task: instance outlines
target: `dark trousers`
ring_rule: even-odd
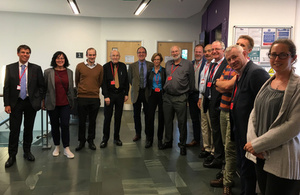
[[[243,148],[246,143],[242,143],[241,140],[241,138],[237,135],[235,133],[235,138],[237,153],[237,158],[240,172],[241,188],[241,195],[251,195],[255,194],[256,188],[256,182],[255,165],[254,163],[245,157],[245,155],[246,151]]]
[[[30,152],[31,145],[33,138],[33,128],[36,114],[36,110],[34,110],[30,102],[28,97],[24,100],[20,99],[20,97],[17,101],[17,104],[12,108],[11,109],[9,120],[10,127],[9,142],[8,148],[9,156],[16,156],[18,149],[19,137],[23,112],[24,114],[24,120],[23,141],[23,149],[24,153]]]
[[[114,120],[115,124],[114,125],[114,140],[119,140],[120,138],[119,134],[120,130],[122,114],[123,113],[124,97],[124,93],[115,93],[109,92],[110,104],[108,105],[105,104],[104,107],[104,117],[103,136],[103,141],[107,142],[109,140],[110,134],[110,128],[111,120],[113,112],[113,108],[115,107]]]
[[[93,141],[95,138],[95,132],[96,124],[96,120],[100,105],[100,99],[98,98],[77,98],[78,102],[78,111],[79,123],[78,140],[81,142],[89,141]],[[89,117],[88,135],[87,140],[85,136],[86,132],[86,120],[88,115]]]
[[[70,138],[69,131],[70,111],[70,106],[68,105],[64,106],[56,106],[54,110],[50,110],[48,111],[50,119],[51,127],[52,128],[51,131],[53,139],[53,141],[56,146],[60,145],[60,137],[61,137],[63,145],[64,148],[69,147]],[[60,131],[61,128],[61,133]]]
[[[134,119],[136,135],[141,136],[141,131],[142,127],[141,122],[141,106],[143,103],[143,110],[145,117],[145,124],[147,124],[148,116],[148,104],[145,97],[145,89],[140,89],[139,91],[139,95],[137,100],[134,104],[133,102],[134,114]],[[147,126],[146,128],[145,126],[145,132],[146,130]]]
[[[199,143],[202,142],[200,119],[201,118],[200,111],[200,110],[197,105],[199,98],[199,92],[195,92],[197,91],[194,92],[190,94],[188,99],[189,105],[190,116],[192,121],[193,128],[193,132],[194,140]]]
[[[300,180],[293,180],[281,178],[274,175],[263,170],[265,160],[261,159],[257,159],[257,163],[255,167],[258,183],[260,190],[263,195],[283,195],[281,194],[288,195],[299,195],[300,193]]]
[[[158,108],[158,125],[157,136],[158,140],[162,140],[163,139],[164,125],[163,105],[162,95],[162,91],[158,92],[155,92],[153,89],[152,92],[149,98],[148,105],[148,128],[146,128],[146,134],[147,140],[152,142],[153,141],[154,133],[154,129],[155,113],[157,106]]]
[[[178,123],[178,127],[180,134],[179,141],[180,141],[179,145],[184,147],[186,145],[187,131],[187,94],[184,94],[177,96],[170,95],[166,93],[163,96],[163,108],[165,123],[165,142],[168,143],[172,143],[173,139],[173,122],[175,114],[175,112],[177,117]]]
[[[225,154],[224,151],[224,146],[222,140],[222,136],[220,126],[220,112],[219,108],[216,108],[215,105],[211,104],[211,100],[209,103],[209,113],[211,122],[211,126],[213,134],[213,144],[215,149],[214,150],[214,154],[215,160],[221,163],[223,162]]]

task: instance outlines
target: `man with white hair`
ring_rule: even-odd
[[[170,148],[172,147],[173,137],[173,121],[175,113],[176,113],[180,135],[179,141],[180,153],[182,155],[186,155],[187,124],[187,106],[188,96],[190,92],[194,90],[195,81],[195,77],[193,64],[189,61],[182,58],[181,55],[181,48],[177,46],[173,46],[171,49],[171,55],[173,59],[168,61],[165,66],[166,68],[166,81],[164,87],[165,93],[163,97],[163,106],[165,122],[165,141],[163,145],[163,149]]]
[[[99,148],[105,148],[109,139],[110,135],[110,125],[113,112],[115,108],[114,119],[115,117],[114,124],[114,143],[118,146],[122,146],[122,142],[119,135],[124,102],[128,100],[129,83],[128,78],[126,65],[120,61],[120,53],[116,50],[112,50],[110,54],[111,61],[107,63],[103,66],[104,76],[103,75],[102,94],[103,94],[105,103],[104,108],[104,117],[103,134],[103,138]]]

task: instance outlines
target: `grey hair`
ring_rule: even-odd
[[[225,51],[225,54],[229,52],[234,48],[235,48],[241,53],[243,53],[244,50],[243,49],[240,45],[232,45],[228,47],[227,47]]]
[[[181,54],[182,51],[180,47],[175,45],[176,46],[172,46],[170,49],[170,53],[172,50],[172,48],[177,47],[180,53],[181,56],[182,52]]]
[[[217,40],[212,43],[219,43],[222,47],[223,50],[225,50],[225,46],[224,42]]]

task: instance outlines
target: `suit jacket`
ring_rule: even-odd
[[[29,63],[28,62],[28,67],[27,69],[28,73],[26,84],[27,82],[27,91],[31,105],[32,105],[33,109],[38,110],[41,108],[41,101],[43,97],[44,83],[44,79],[42,71],[40,66],[35,64]],[[17,62],[6,66],[6,72],[5,77],[3,95],[4,93],[4,106],[9,106],[13,109],[16,104],[19,97],[20,90],[17,90],[17,85],[19,85],[19,62]]]
[[[209,102],[213,105],[215,109],[219,109],[221,98],[222,94],[216,90],[215,85],[215,83],[216,79],[220,78],[223,72],[223,71],[226,67],[228,63],[227,62],[225,58],[224,59],[218,69],[213,78],[212,83],[213,83],[211,87],[211,99],[209,100],[208,97],[204,97],[203,104],[205,114],[209,106]],[[211,72],[212,65],[211,63],[209,71],[210,70]],[[209,73],[208,76],[210,75]]]
[[[205,65],[207,60],[203,57],[202,59],[202,63],[201,63],[199,72],[198,81],[198,88],[199,90],[199,85],[201,80],[200,76],[201,78],[201,73]],[[193,66],[195,64],[195,60],[193,60],[192,62]]]
[[[261,87],[269,77],[270,77],[266,71],[254,63],[250,60],[247,64],[242,74],[240,79],[236,82],[235,87],[237,83],[237,89],[236,94],[232,100],[233,104],[233,109],[231,110],[232,126],[231,124],[232,133],[235,133],[238,137],[243,145],[246,144],[246,140],[247,126],[250,113],[253,108],[254,101],[257,94]],[[235,136],[231,136],[232,138]]]
[[[153,71],[152,72],[152,68],[147,74],[147,84],[146,97],[147,101],[148,99],[152,93],[153,81],[154,75],[155,75]],[[162,91],[166,80],[166,71],[164,67],[161,67],[160,78],[161,76],[162,87]]]
[[[55,82],[55,70],[52,68],[50,68],[44,71],[45,85],[45,105],[48,111],[49,110],[54,110],[56,105],[56,101]],[[74,101],[74,87],[73,82],[74,84],[73,78],[73,74],[72,70],[68,69],[67,68],[68,81],[69,85],[68,86],[67,96],[69,103],[70,107],[73,107]]]
[[[292,72],[290,76],[288,84],[284,94],[282,104],[277,117],[271,125],[266,133],[258,137],[256,134],[256,109],[252,110],[249,120],[247,138],[247,142],[251,141],[252,146],[257,153],[265,152],[265,159],[264,170],[279,177],[294,180],[300,180],[300,119],[299,121],[300,115],[300,77],[293,72]],[[262,87],[262,89],[268,86],[275,77],[274,76],[266,82]],[[257,159],[251,154],[247,152],[246,157],[254,161]]]
[[[102,89],[102,93],[104,97],[105,98],[109,97],[109,92],[114,90],[116,89],[114,85],[111,85],[111,81],[115,80],[114,79],[111,68],[111,64],[112,62],[110,61],[103,66],[103,72],[104,72],[103,76]],[[118,90],[123,91],[125,96],[128,96],[129,86],[128,76],[127,69],[125,64],[121,62],[119,62],[118,65],[118,71],[119,86]]]
[[[135,62],[129,65],[129,66],[128,74],[129,82],[131,85],[131,99],[132,103],[135,103],[137,100],[139,94],[140,84],[139,68],[139,64],[138,61]],[[146,61],[145,60],[147,68],[147,72],[151,70],[153,67],[154,66],[152,62]]]

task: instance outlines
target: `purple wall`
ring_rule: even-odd
[[[209,43],[211,43],[216,40],[215,39],[215,31],[217,27],[221,29],[222,35],[222,40],[225,44],[227,47],[228,33],[228,28],[229,8],[229,0],[213,0],[208,7],[206,11],[202,16],[202,31],[208,32],[207,33],[209,37]]]

